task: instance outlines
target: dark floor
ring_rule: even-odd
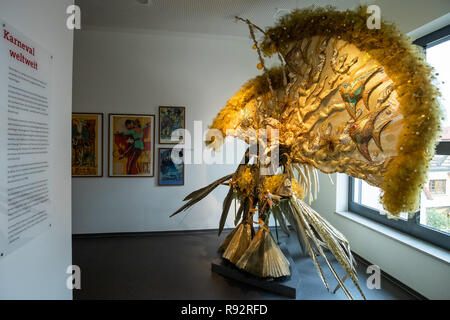
[[[239,300],[250,299],[284,299],[284,298],[222,277],[211,272],[211,262],[218,257],[217,249],[226,235],[226,231],[219,239],[216,231],[166,233],[147,235],[96,237],[75,237],[73,241],[73,263],[81,267],[82,281],[82,289],[74,291],[74,299],[235,299]],[[286,241],[301,280],[297,290],[297,299],[347,299],[341,289],[335,295],[326,291],[309,257],[302,256],[297,240],[294,236],[289,237],[280,237],[280,241]],[[366,267],[360,263],[358,269],[360,284],[368,299],[415,299],[412,295],[385,278],[381,278],[381,290],[369,290],[366,286]],[[332,288],[337,285],[328,268],[324,266],[326,276]],[[358,292],[348,279],[346,285],[355,298],[360,299]],[[336,266],[337,271],[343,275],[342,268]]]

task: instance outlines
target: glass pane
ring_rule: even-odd
[[[380,200],[380,196],[381,192],[379,188],[370,185],[364,181],[355,178],[354,189],[354,197],[353,201],[359,204],[370,208],[377,211],[384,211],[382,205],[379,200]],[[407,220],[408,216],[408,213],[401,213],[399,218]]]
[[[441,141],[450,141],[450,59],[447,58],[450,57],[450,40],[446,41],[426,49],[426,58],[428,63],[435,68],[435,72],[437,73],[438,84],[442,94],[441,101],[440,99],[443,110],[446,112],[445,120],[443,122],[443,128]]]
[[[376,187],[370,185],[364,181],[362,181],[361,186],[361,204],[377,210],[382,210],[383,208],[380,202],[379,203],[380,193],[380,189]]]
[[[420,223],[424,225],[450,234],[450,155],[435,155],[430,164],[429,178],[421,194]],[[354,202],[378,211],[382,211],[382,206],[379,201],[380,193],[380,189],[372,186],[361,180],[355,178],[354,189]],[[403,213],[399,216],[404,219],[407,219],[408,215]]]
[[[450,181],[450,156],[446,155],[436,155],[430,163],[429,180],[425,185],[421,197],[420,223],[427,226],[449,233],[450,233]]]

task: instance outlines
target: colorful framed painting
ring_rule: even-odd
[[[103,177],[103,114],[97,113],[73,113],[72,116],[72,177]]]
[[[155,123],[155,115],[133,114],[109,114],[109,150],[108,154],[109,160],[109,177],[154,177]]]
[[[159,148],[158,153],[158,185],[163,186],[180,186],[184,185],[184,158],[183,149],[168,148]]]
[[[185,124],[186,120],[185,115],[185,107],[181,107],[159,106],[159,144],[177,144],[184,143],[184,137],[180,136],[178,141],[172,140],[172,134],[175,130],[180,129],[185,129]]]

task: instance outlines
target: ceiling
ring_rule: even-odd
[[[143,5],[138,3],[146,0],[75,0],[81,8],[82,16],[82,27],[88,27],[107,28],[117,30],[150,30],[237,36],[248,37],[248,27],[242,23],[236,23],[234,17],[238,15],[249,19],[254,23],[262,27],[273,25],[274,21],[281,15],[291,9],[308,7],[312,5],[321,6],[332,5],[340,9],[354,8],[360,4],[378,4],[381,8],[382,17],[387,20],[396,21],[403,32],[409,32],[441,16],[450,11],[450,0],[432,0],[432,6],[424,0],[285,0],[148,0],[148,5]]]
[[[248,36],[248,28],[242,23],[235,23],[234,17],[238,15],[249,19],[256,24],[263,27],[272,25],[277,16],[291,9],[305,7],[315,4],[319,6],[328,5],[332,3],[339,8],[345,8],[354,7],[359,4],[361,0],[340,0],[336,1],[324,0],[190,0],[149,0],[149,6],[139,5],[139,0],[77,0],[76,3],[81,7],[82,17],[82,26],[94,27],[130,29],[146,29],[179,32],[217,34],[215,35]]]

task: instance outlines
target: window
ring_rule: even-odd
[[[444,179],[440,180],[429,180],[429,192],[432,194],[446,194],[446,180]],[[427,195],[427,199],[432,199],[431,195],[430,194],[429,196],[425,186],[425,190],[424,191]]]
[[[447,114],[443,123],[443,130],[440,141],[437,147],[435,156],[430,163],[429,180],[425,185],[421,194],[421,208],[415,215],[413,219],[407,219],[408,215],[405,213],[401,214],[399,219],[394,220],[380,214],[384,210],[379,202],[380,190],[359,179],[350,178],[349,191],[349,210],[414,236],[450,250],[450,192],[447,187],[450,182],[450,59],[450,25],[415,41],[415,44],[422,46],[425,51],[427,62],[435,68],[442,95],[440,104]]]

